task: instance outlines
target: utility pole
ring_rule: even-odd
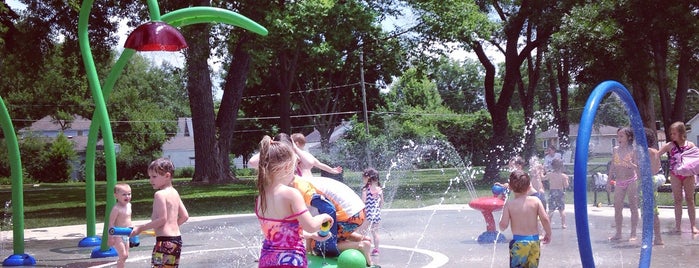
[[[363,49],[360,48],[359,54],[360,62],[360,80],[362,92],[363,104],[363,109],[365,128],[367,139],[365,145],[365,150],[367,161],[369,167],[374,167],[369,147],[369,132],[368,113],[367,108],[366,91],[364,77],[364,66],[363,53]]]

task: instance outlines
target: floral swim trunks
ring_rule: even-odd
[[[153,267],[163,268],[178,267],[181,253],[182,241],[181,236],[160,236],[156,238],[156,242],[153,249],[151,262]]]
[[[538,234],[534,235],[525,236],[521,235],[513,235],[513,239],[509,242],[510,256],[510,267],[538,267],[540,255],[540,246],[539,235]]]

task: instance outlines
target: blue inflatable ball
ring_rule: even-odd
[[[340,254],[338,258],[337,265],[338,268],[366,268],[366,260],[363,254],[359,250],[353,249],[347,249]]]
[[[506,189],[505,187],[498,185],[493,185],[491,189],[492,193],[497,196],[497,195],[501,195],[505,193]]]

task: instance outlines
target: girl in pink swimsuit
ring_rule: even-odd
[[[696,212],[693,198],[695,189],[696,180],[695,176],[681,176],[674,173],[674,170],[677,165],[674,156],[682,151],[695,146],[694,144],[686,139],[686,125],[682,122],[675,122],[670,127],[670,142],[666,143],[657,154],[662,155],[666,153],[670,153],[670,179],[673,196],[675,215],[675,232],[681,232],[681,226],[683,199],[686,202],[690,225],[690,231],[695,234],[699,232],[696,226]]]
[[[637,239],[637,229],[639,218],[639,213],[638,206],[639,202],[637,180],[637,156],[634,149],[634,134],[630,127],[624,127],[617,130],[617,138],[619,145],[614,148],[613,152],[612,163],[609,170],[609,177],[616,179],[616,185],[614,191],[614,203],[616,234],[609,240],[620,240],[622,235],[622,229],[624,200],[628,194],[628,202],[631,215],[631,224],[629,241]]]
[[[305,248],[303,241],[302,230],[315,234],[312,237],[321,239],[317,233],[323,222],[333,222],[331,216],[327,214],[312,216],[308,210],[300,192],[294,188],[289,186],[293,181],[297,159],[293,150],[289,144],[282,142],[272,141],[269,136],[264,136],[260,144],[259,164],[257,186],[259,195],[256,201],[255,211],[265,237],[261,251],[258,267],[308,267]]]

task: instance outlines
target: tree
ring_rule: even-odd
[[[694,81],[696,60],[689,56],[696,54],[696,46],[687,44],[696,43],[698,30],[696,18],[691,14],[699,8],[696,3],[689,1],[628,1],[621,3],[617,1],[599,1],[574,9],[566,20],[559,35],[556,39],[556,47],[566,50],[571,65],[570,69],[580,89],[575,100],[579,104],[584,102],[587,94],[601,81],[612,79],[623,82],[630,91],[638,107],[645,126],[655,129],[656,107],[660,106],[660,115],[666,130],[671,122],[688,120],[684,113],[686,108],[687,90]],[[659,102],[653,99],[654,94],[659,94]],[[675,85],[674,93],[669,89]]]
[[[460,113],[472,113],[481,110],[485,108],[484,97],[484,91],[482,87],[482,77],[481,73],[482,69],[479,63],[469,59],[460,62],[446,57],[440,58],[436,67],[427,72],[431,80],[435,82],[441,97],[445,105],[455,112]]]
[[[455,42],[467,49],[476,53],[478,59],[485,69],[485,77],[484,84],[486,105],[492,119],[493,133],[488,145],[493,150],[487,157],[485,177],[488,181],[497,179],[499,166],[503,163],[498,161],[505,155],[503,150],[509,137],[507,117],[513,95],[518,85],[522,86],[521,66],[531,56],[533,51],[546,43],[559,24],[562,16],[572,7],[573,1],[523,1],[519,2],[501,1],[431,1],[418,0],[408,1],[418,14],[420,22],[416,29],[429,43],[424,45],[430,47],[433,42]],[[504,55],[505,62],[501,89],[496,93],[495,86],[495,66],[486,53],[486,45],[491,45]]]
[[[167,64],[156,66],[141,55],[135,55],[132,59],[115,86],[114,91],[108,102],[114,138],[121,146],[117,161],[120,179],[132,179],[147,176],[147,167],[152,160],[163,155],[161,147],[168,139],[177,133],[177,118],[187,116],[189,112],[187,98],[179,69]]]
[[[48,146],[48,150],[46,150],[46,155],[43,159],[48,160],[40,166],[43,168],[39,171],[40,173],[33,176],[36,180],[43,182],[65,182],[70,180],[73,169],[73,163],[76,159],[77,155],[73,148],[73,143],[69,141],[67,137],[61,132],[54,141]]]
[[[321,143],[324,149],[335,127],[362,109],[361,81],[363,69],[369,111],[382,103],[377,93],[382,85],[390,82],[391,77],[398,72],[402,62],[399,41],[385,34],[378,26],[379,14],[393,1],[382,1],[376,5],[359,1],[304,1],[295,3],[287,3],[277,12],[271,12],[268,18],[270,31],[277,34],[264,39],[264,46],[268,48],[267,66],[262,65],[251,75],[262,78],[259,84],[251,86],[244,104],[246,114],[274,119],[259,121],[261,128],[272,131],[310,133],[315,127],[321,134]]]
[[[92,114],[92,107],[77,39],[77,24],[80,1],[18,0],[27,6],[24,10],[12,10],[3,2],[0,17],[5,30],[1,37],[5,41],[0,50],[3,55],[0,66],[0,72],[7,74],[0,85],[0,92],[8,103],[13,117],[21,119],[14,122],[16,128],[22,128],[43,117],[49,115],[55,118],[66,117],[62,115],[80,114],[87,117]],[[129,12],[112,5],[102,5],[90,13],[90,41],[93,51],[93,56],[100,71],[112,63],[112,47],[116,46],[117,21],[112,19]]]

